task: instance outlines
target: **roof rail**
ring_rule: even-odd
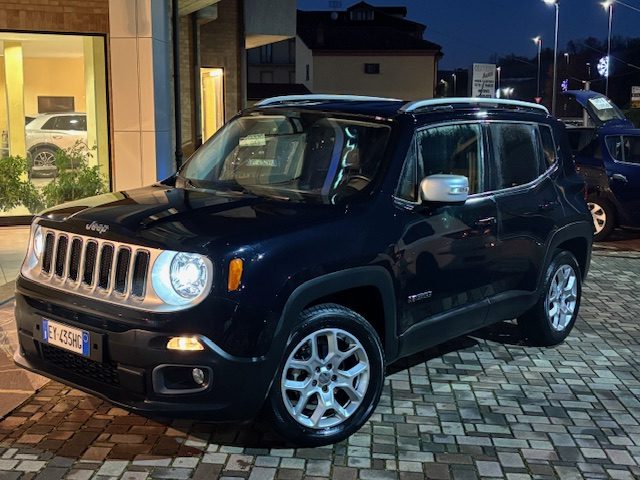
[[[414,101],[406,103],[400,110],[402,112],[411,113],[422,109],[435,108],[443,106],[467,105],[472,106],[503,107],[520,108],[532,110],[537,110],[549,114],[548,109],[542,105],[534,103],[507,99],[485,98],[441,98],[437,99],[431,99]]]
[[[255,104],[255,106],[260,107],[269,105],[293,103],[315,102],[328,101],[343,101],[347,102],[368,101],[403,101],[399,99],[379,97],[351,95],[325,94],[309,94],[307,95],[298,95],[278,96],[265,99]]]

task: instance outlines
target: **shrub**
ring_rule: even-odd
[[[0,159],[0,210],[8,211],[22,205],[26,207],[30,213],[35,213],[44,207],[42,197],[36,188],[28,179],[28,165],[26,159],[19,156],[11,156]]]
[[[42,192],[45,206],[49,207],[66,202],[105,193],[107,189],[106,183],[101,174],[98,165],[89,166],[88,161],[95,154],[95,149],[89,149],[82,143],[78,142],[73,146],[67,149],[56,152],[54,161],[58,170],[57,175],[49,184],[44,187]]]

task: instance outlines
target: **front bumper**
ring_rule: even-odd
[[[115,404],[134,411],[182,416],[206,415],[207,419],[222,421],[249,421],[259,413],[267,395],[278,363],[270,361],[268,356],[255,359],[231,356],[209,341],[204,351],[188,352],[170,351],[165,348],[167,339],[181,333],[124,326],[115,329],[112,322],[104,322],[101,327],[96,326],[96,316],[83,320],[86,315],[47,300],[32,297],[17,289],[15,314],[20,346],[13,357],[17,365],[105,399]],[[91,337],[91,352],[88,358],[46,344],[42,338],[42,322],[43,318],[88,331]],[[159,385],[157,374],[159,366],[200,367],[211,374],[207,386],[199,391],[168,391]]]

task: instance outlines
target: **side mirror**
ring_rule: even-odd
[[[443,174],[439,174],[426,177],[420,182],[420,198],[422,202],[432,202],[453,204],[458,203],[464,203],[467,199],[469,195],[469,183],[468,178],[464,176]]]

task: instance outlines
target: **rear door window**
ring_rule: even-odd
[[[557,150],[553,136],[552,129],[548,126],[544,125],[540,125],[539,130],[541,141],[543,154],[546,165],[550,167],[556,162],[557,158]]]
[[[609,153],[614,160],[619,161],[624,161],[623,157],[622,140],[622,136],[608,136],[605,141],[608,149]]]
[[[532,182],[546,171],[548,166],[539,150],[538,131],[535,125],[518,123],[493,123],[489,125],[490,139],[493,154],[492,173],[493,190],[500,190],[519,186]]]
[[[622,147],[625,162],[630,163],[636,164],[640,164],[640,136],[623,136]]]

